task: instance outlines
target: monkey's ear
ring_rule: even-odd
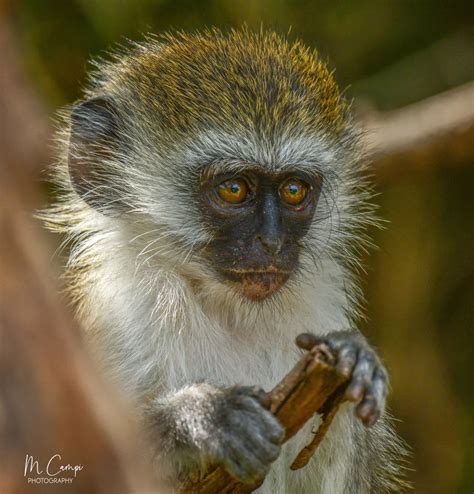
[[[117,214],[123,208],[122,195],[119,190],[115,171],[111,169],[110,162],[120,149],[119,119],[111,98],[105,97],[95,97],[81,103],[74,107],[71,113],[71,125],[68,158],[68,168],[72,184],[77,193],[90,205],[103,213],[108,215]]]

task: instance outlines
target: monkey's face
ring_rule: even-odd
[[[249,168],[238,174],[219,174],[203,172],[200,187],[200,194],[204,217],[213,233],[213,238],[202,252],[222,280],[233,285],[240,293],[251,300],[260,301],[270,296],[284,285],[298,265],[299,253],[299,242],[308,231],[315,211],[321,188],[321,177],[296,172],[276,173],[269,173],[256,168]]]
[[[317,273],[319,259],[344,257],[344,262],[350,262],[351,245],[370,219],[363,183],[357,177],[357,133],[353,132],[347,104],[341,97],[331,72],[321,60],[299,43],[291,44],[273,34],[252,34],[244,30],[226,35],[212,32],[199,36],[179,36],[138,48],[117,64],[107,65],[87,99],[72,109],[66,141],[69,178],[75,194],[106,217],[106,229],[116,229],[131,235],[126,247],[137,252],[137,266],[177,269],[191,281],[208,281],[209,293],[221,284],[230,285],[248,299],[259,301],[271,296],[292,278]]]

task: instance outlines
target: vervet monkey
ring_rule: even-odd
[[[224,33],[214,30],[192,35],[169,35],[139,44],[110,63],[100,63],[83,100],[71,108],[59,137],[61,153],[55,176],[61,187],[57,203],[48,213],[49,226],[66,233],[72,244],[68,267],[71,291],[94,354],[136,407],[148,433],[156,464],[167,466],[167,480],[171,482],[193,469],[220,462],[233,476],[247,483],[267,476],[259,492],[276,493],[366,494],[401,491],[397,463],[404,450],[383,415],[388,375],[375,350],[355,328],[361,297],[355,274],[361,252],[366,246],[365,228],[375,221],[370,201],[371,191],[363,175],[362,155],[346,101],[342,97],[327,64],[299,42],[289,43],[275,33],[243,29]],[[264,393],[254,386],[269,390],[290,370],[300,356],[293,340],[301,333],[307,347],[324,340],[338,354],[338,371],[352,376],[346,395],[353,402],[342,407],[313,460],[303,469],[293,473],[288,467],[321,419],[317,418],[281,449],[284,430],[265,405]]]

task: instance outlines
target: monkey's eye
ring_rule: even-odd
[[[292,206],[297,206],[303,203],[303,202],[307,196],[309,189],[309,185],[302,181],[296,178],[290,178],[283,183],[280,188],[279,193],[282,200],[286,203]]]
[[[221,199],[231,204],[240,204],[244,202],[247,198],[249,194],[249,187],[247,183],[244,179],[238,178],[230,179],[223,182],[217,186],[217,192]]]

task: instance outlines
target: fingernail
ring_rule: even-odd
[[[374,426],[378,419],[380,414],[378,412],[374,412],[366,418],[364,422],[367,427],[371,427]]]
[[[350,367],[346,365],[342,365],[337,368],[337,369],[340,375],[347,377],[350,376],[351,372],[351,367]]]
[[[306,350],[310,350],[315,346],[316,342],[316,337],[313,335],[308,333],[305,333],[298,335],[296,339],[296,344],[301,348]]]
[[[347,398],[351,400],[356,401],[360,400],[362,398],[364,389],[363,385],[359,384],[350,385],[346,392],[346,394]]]

